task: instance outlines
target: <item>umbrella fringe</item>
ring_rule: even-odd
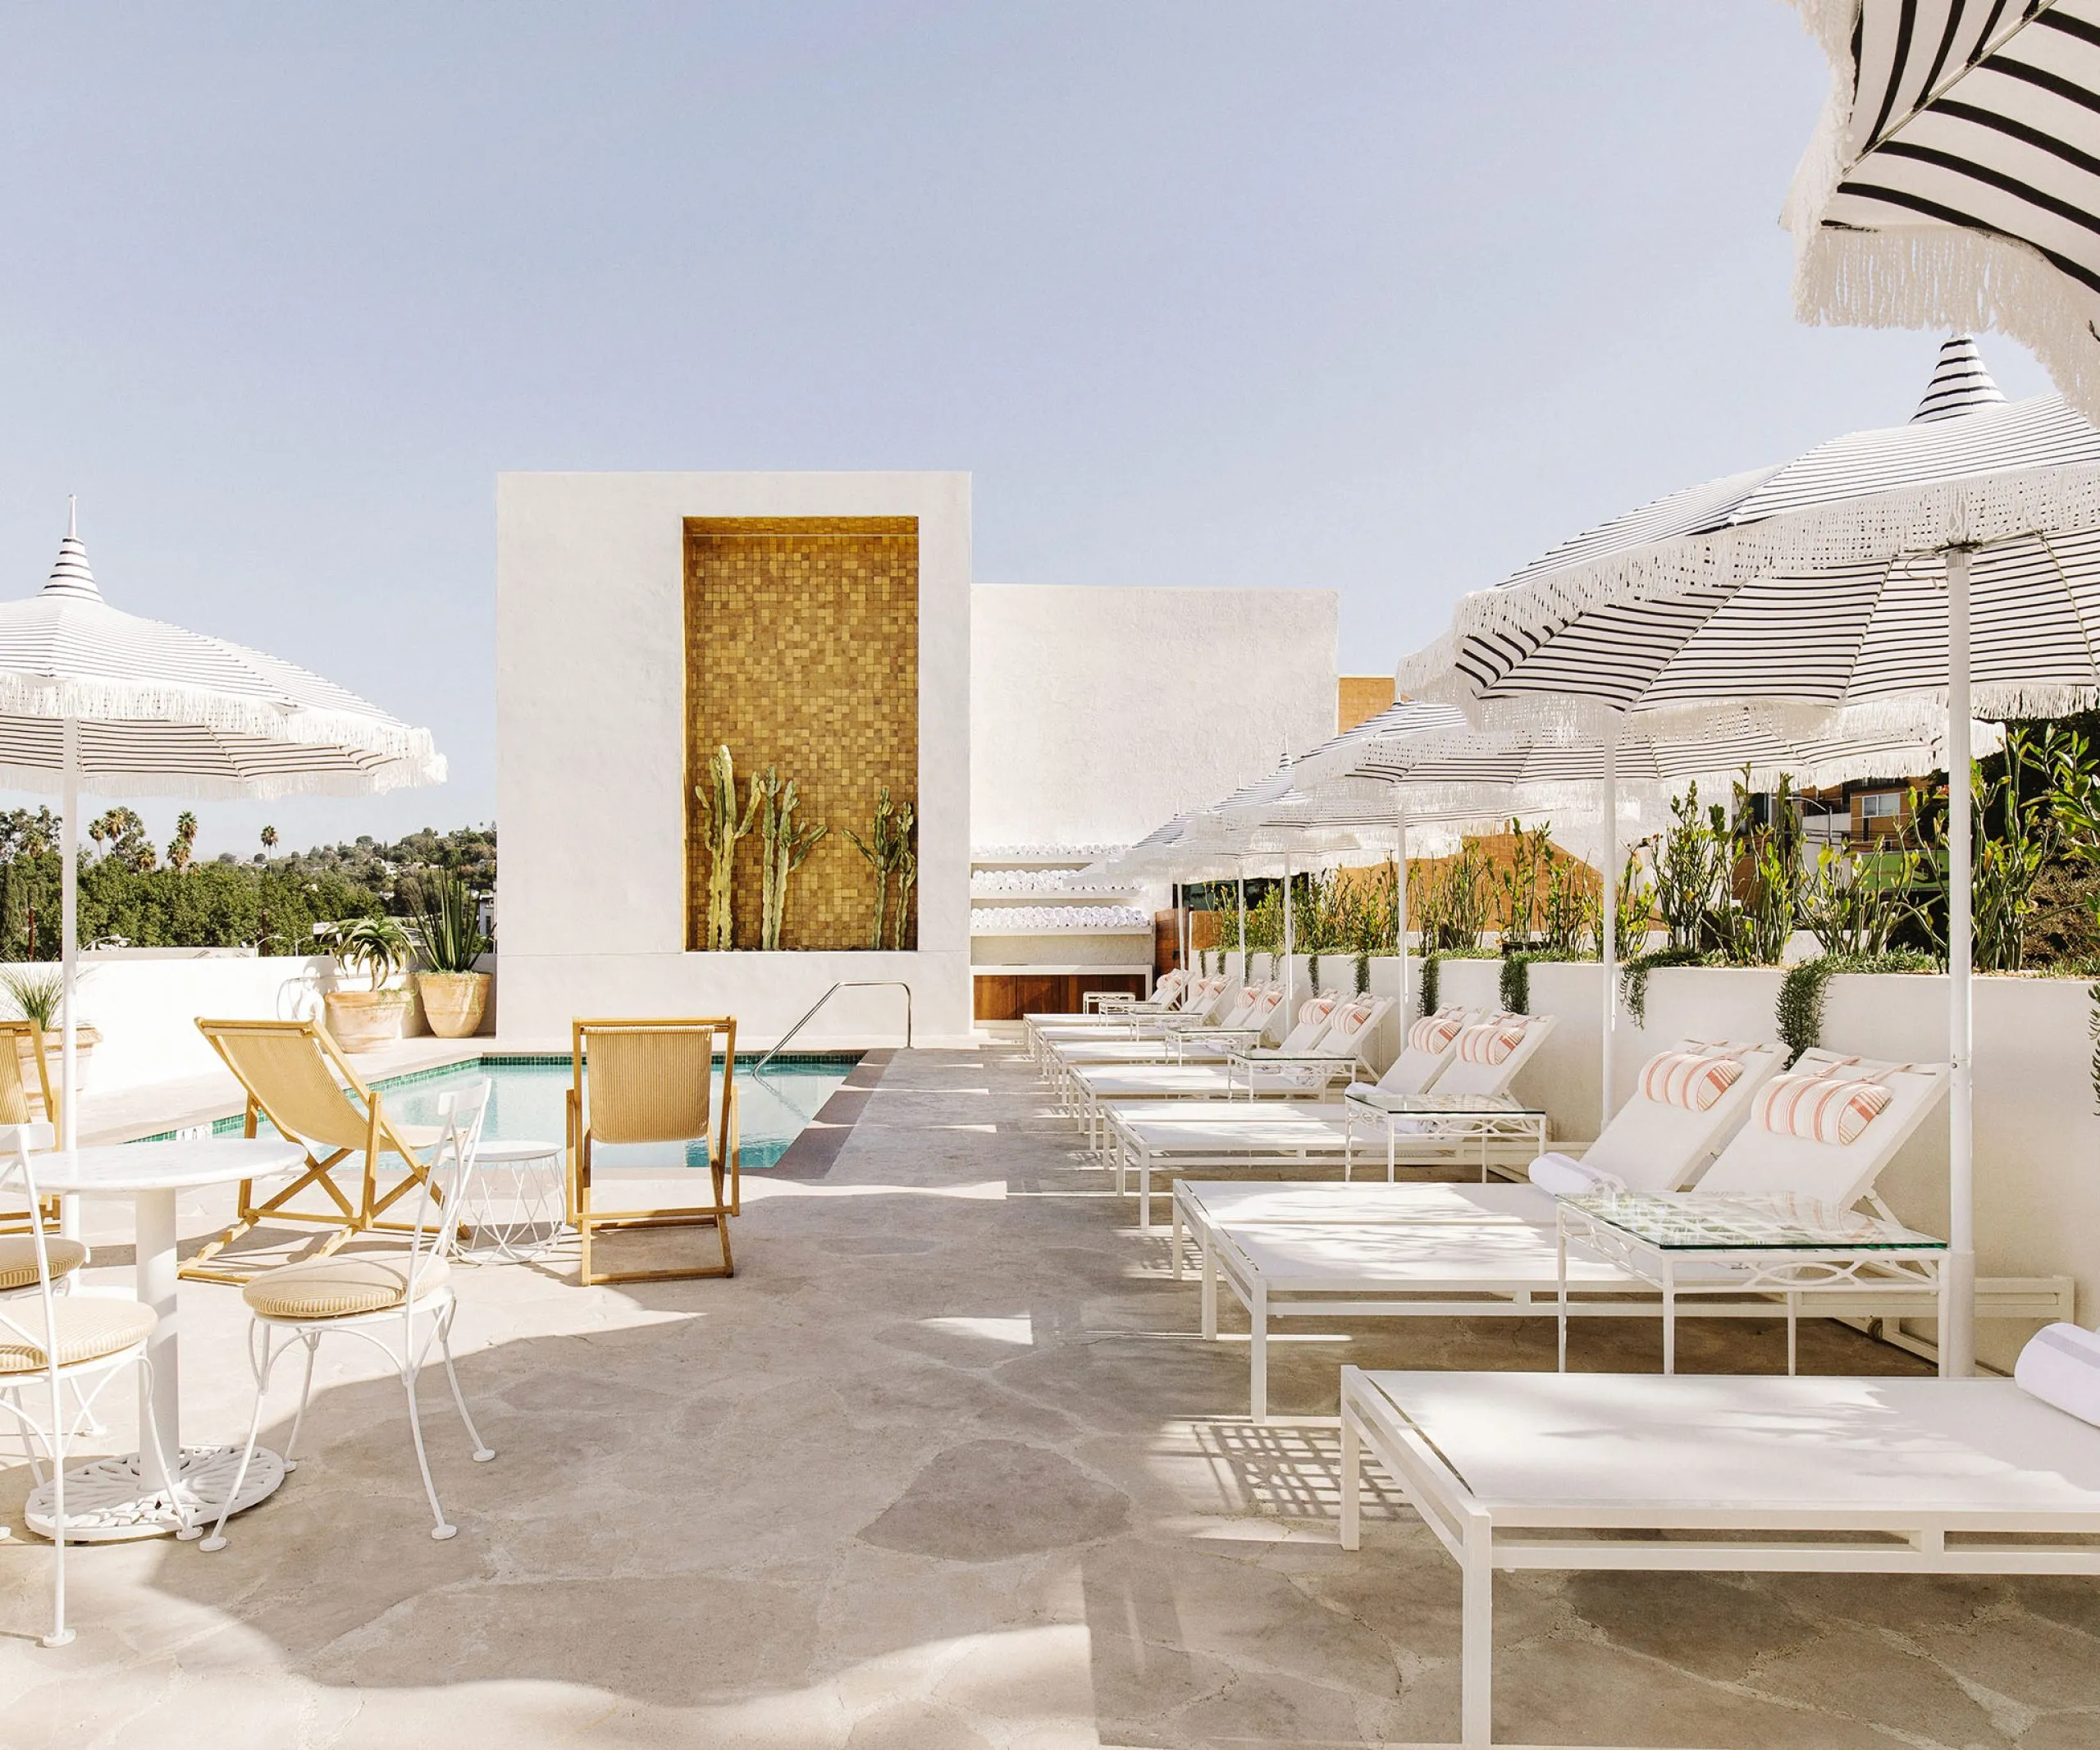
[[[1403,690],[1435,698],[1432,688],[1467,637],[1515,632],[1536,637],[1540,625],[1603,607],[1733,586],[1751,581],[1934,552],[1952,544],[1988,543],[2045,528],[2054,533],[2100,526],[2100,464],[2036,468],[1965,478],[1824,505],[1658,546],[1643,546],[1534,576],[1521,584],[1473,592],[1461,598],[1447,637],[1400,665],[1395,678]]]
[[[408,767],[391,763],[355,771],[289,773],[248,779],[229,779],[179,772],[149,772],[132,769],[101,777],[90,770],[81,772],[80,788],[84,795],[194,801],[268,801],[304,797],[362,797],[443,781],[444,762],[438,759],[436,778],[426,778]],[[0,761],[0,787],[48,794],[52,789],[55,768]]]
[[[68,679],[57,681],[31,675],[0,674],[0,717],[15,715],[51,720],[71,715],[81,722],[153,722],[199,727],[280,744],[341,747],[427,768],[434,762],[440,776],[425,781],[441,781],[442,763],[428,733],[377,715],[322,711],[177,684]]]
[[[1812,324],[1994,331],[2006,335],[2032,350],[2067,400],[2085,416],[2100,423],[2100,355],[2093,327],[2100,301],[2078,295],[2066,278],[2026,244],[1984,232],[1959,230],[1872,232],[1812,226],[1798,236],[1792,296],[1798,319]]]

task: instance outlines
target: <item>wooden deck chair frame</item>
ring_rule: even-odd
[[[243,1285],[262,1268],[234,1269],[210,1263],[226,1245],[266,1221],[335,1227],[313,1256],[329,1254],[355,1234],[369,1231],[411,1231],[410,1224],[381,1219],[386,1210],[426,1181],[426,1167],[417,1150],[433,1139],[421,1130],[404,1130],[386,1115],[383,1098],[362,1080],[324,1026],[312,1020],[199,1019],[196,1023],[247,1094],[243,1135],[253,1138],[262,1118],[307,1149],[306,1167],[292,1182],[258,1204],[251,1180],[238,1186],[235,1221],[182,1267],[180,1274],[190,1279]],[[304,1087],[268,1085],[258,1062],[244,1061],[244,1045],[300,1041],[312,1055],[304,1067],[321,1069],[336,1086],[333,1100],[313,1081]],[[363,1156],[362,1179],[354,1203],[336,1181],[335,1169],[354,1154]],[[379,1161],[390,1153],[404,1163],[399,1180],[381,1191]],[[311,1189],[322,1191],[332,1208],[299,1209],[290,1207],[293,1199]]]
[[[741,1213],[740,1137],[736,1067],[736,1020],[731,1017],[575,1018],[572,1030],[572,1085],[567,1094],[568,1218],[579,1237],[579,1285],[730,1277],[735,1273],[727,1221]],[[682,1124],[668,1114],[665,1122],[622,1127],[623,1134],[605,1137],[608,1142],[705,1141],[714,1198],[712,1204],[646,1209],[595,1209],[591,1204],[596,1112],[587,1098],[591,1040],[646,1037],[678,1035],[696,1039],[708,1068],[696,1090],[699,1122],[692,1129],[692,1105]],[[593,1268],[593,1236],[609,1231],[711,1227],[719,1244],[719,1263],[609,1273]],[[717,1037],[724,1048],[723,1095],[718,1116],[711,1108],[711,1064]]]
[[[52,1124],[55,1134],[62,1135],[60,1102],[54,1089],[47,1050],[47,1035],[37,1021],[25,1019],[0,1021],[0,1052],[8,1052],[11,1061],[0,1070],[0,1125],[28,1124],[42,1117]],[[28,1040],[43,1105],[43,1114],[38,1114],[29,1106],[27,1085],[21,1075],[21,1042]],[[25,1234],[34,1231],[28,1210],[0,1211],[0,1234]],[[59,1221],[59,1199],[51,1195],[42,1199],[44,1223],[48,1227]]]

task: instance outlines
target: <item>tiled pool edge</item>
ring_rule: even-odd
[[[834,1091],[766,1172],[768,1177],[810,1181],[827,1178],[896,1052],[885,1047],[864,1052],[842,1085]]]
[[[452,1074],[472,1065],[544,1066],[570,1067],[573,1060],[568,1053],[499,1049],[472,1050],[419,1068],[369,1077],[368,1085],[385,1094]],[[245,1128],[245,1100],[231,1110],[199,1117],[177,1128],[106,1140],[147,1143],[176,1140],[180,1130],[208,1126],[213,1135],[231,1135]],[[783,1053],[778,1061],[788,1063],[849,1067],[845,1089],[852,1087],[862,1066],[879,1055],[886,1064],[889,1052],[814,1051]],[[746,1071],[767,1054],[756,1051],[736,1054],[738,1070]],[[822,1122],[838,1096],[836,1092],[810,1122]],[[797,1145],[791,1144],[789,1151],[762,1171],[777,1172]]]

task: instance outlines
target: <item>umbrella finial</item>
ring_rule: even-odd
[[[100,602],[101,598],[82,543],[77,535],[77,498],[69,494],[68,532],[61,543],[57,560],[41,594]]]
[[[1924,395],[1910,423],[1929,423],[1970,414],[1986,406],[2003,404],[2007,400],[1984,366],[1973,336],[1965,334],[1950,337],[1942,345],[1937,364]]]

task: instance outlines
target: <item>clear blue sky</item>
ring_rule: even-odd
[[[1376,671],[1441,629],[1451,602],[1582,525],[1671,488],[1908,414],[1930,366],[1933,337],[1796,327],[1778,208],[1828,86],[1820,53],[1774,0],[1524,0],[1500,7],[1219,0],[610,5],[13,7],[0,48],[0,592],[40,584],[75,491],[91,557],[109,600],[300,660],[435,731],[454,774],[445,789],[371,801],[202,807],[203,847],[248,851],[266,814],[291,843],[485,820],[494,814],[492,477],[505,468],[960,468],[975,475],[977,576],[991,582],[1330,587],[1342,592],[1344,667]],[[2048,387],[2024,352],[1987,340],[1986,355],[2011,394]]]

